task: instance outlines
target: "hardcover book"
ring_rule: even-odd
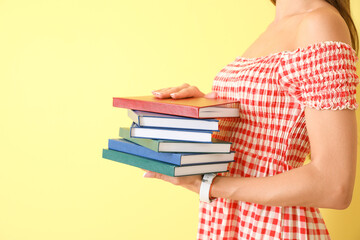
[[[138,96],[134,97],[128,97],[124,98],[116,97],[113,98],[113,106],[115,107],[160,113],[180,116],[196,118],[209,118],[232,117],[239,117],[239,110],[236,104],[239,102],[234,100],[216,99],[199,98],[173,99],[159,99],[152,96]]]
[[[218,120],[214,119],[197,119],[177,116],[144,111],[134,110],[128,109],[128,114],[129,118],[133,120],[136,124],[142,127],[148,127],[171,128],[190,129],[199,130],[218,131]]]
[[[111,160],[132,166],[151,171],[156,172],[170,176],[181,176],[202,174],[209,173],[226,172],[227,170],[228,163],[223,163],[201,164],[196,165],[176,166],[176,165],[154,160],[147,158],[134,155],[113,150],[103,149],[103,158]]]
[[[121,127],[119,132],[119,136],[127,140],[150,149],[157,152],[174,152],[205,153],[229,153],[230,151],[231,143],[212,138],[212,141],[208,143],[196,142],[188,142],[165,140],[152,139],[140,138],[132,138],[130,135],[130,129],[128,128]]]
[[[130,137],[145,138],[157,139],[170,140],[183,141],[204,142],[211,142],[212,137],[212,131],[200,131],[185,129],[163,128],[141,127],[133,123],[130,129]]]
[[[109,149],[131,154],[156,160],[180,166],[185,165],[198,164],[211,163],[230,162],[234,161],[234,152],[228,153],[206,153],[202,154],[196,153],[165,153],[157,152],[137,144],[131,142],[124,139],[109,139],[108,146]]]

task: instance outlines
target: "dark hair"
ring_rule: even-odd
[[[350,0],[324,0],[327,2],[337,9],[338,11],[345,21],[349,29],[351,37],[352,46],[355,50],[358,55],[359,47],[359,39],[356,27],[351,16],[350,9]],[[276,0],[271,0],[271,1],[275,6],[276,4]]]

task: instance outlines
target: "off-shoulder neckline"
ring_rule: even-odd
[[[293,50],[285,50],[269,54],[264,56],[254,57],[249,57],[237,56],[235,60],[237,61],[241,60],[248,61],[252,61],[264,59],[280,55],[291,54],[289,55],[294,54],[311,50],[318,49],[316,48],[332,45],[336,45],[339,47],[345,47],[346,49],[350,49],[350,50],[356,57],[356,52],[351,45],[348,44],[343,42],[337,41],[324,41],[315,43],[302,47],[299,47]]]

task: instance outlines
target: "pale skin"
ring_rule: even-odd
[[[346,209],[350,204],[354,188],[357,152],[357,127],[355,110],[318,110],[306,107],[305,112],[306,125],[310,143],[312,161],[306,165],[274,176],[259,178],[219,177],[215,178],[210,196],[274,206],[301,206],[338,209]],[[282,51],[291,51],[314,43],[326,41],[339,41],[351,45],[350,35],[346,24],[338,12],[330,5],[323,0],[277,0],[275,19],[253,44],[245,52],[242,56],[251,58],[263,56]],[[182,86],[157,90],[152,93],[159,98],[172,98],[176,99],[192,97],[203,97],[216,98],[216,93],[204,94],[196,87],[184,83]],[[184,187],[198,194],[201,183],[201,176],[172,177],[152,172],[146,172],[144,177],[161,179],[176,185]]]

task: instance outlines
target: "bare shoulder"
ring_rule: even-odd
[[[326,6],[314,10],[305,14],[304,15],[299,25],[296,40],[296,45],[299,47],[304,47],[315,43],[327,41],[338,41],[346,43],[351,45],[351,39],[349,30],[345,21],[340,14],[336,9],[330,6]]]

